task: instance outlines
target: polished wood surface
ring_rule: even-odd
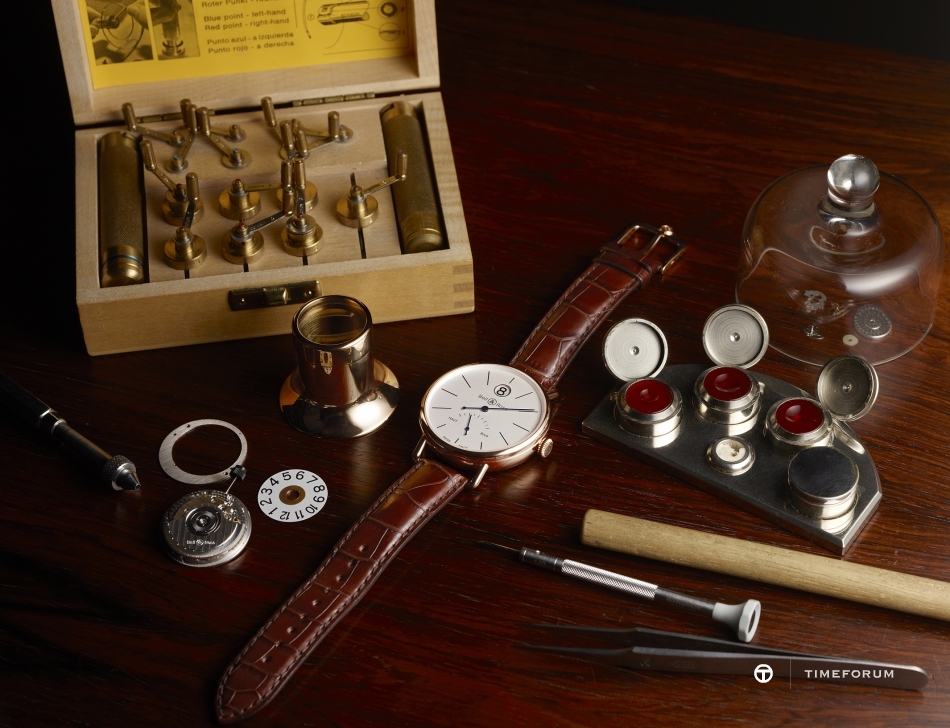
[[[364,508],[407,469],[418,437],[417,407],[428,384],[451,367],[474,361],[505,361],[605,241],[632,223],[671,224],[691,248],[671,273],[629,298],[607,324],[636,315],[658,323],[669,341],[671,364],[704,362],[701,327],[713,308],[731,301],[743,218],[759,192],[779,175],[851,152],[865,154],[919,191],[950,231],[950,64],[633,10],[620,3],[553,2],[441,2],[437,8],[442,90],[475,263],[476,312],[466,315],[381,325],[375,329],[376,353],[400,379],[402,401],[391,421],[377,433],[355,441],[314,440],[286,426],[277,406],[277,390],[296,363],[290,335],[92,358],[85,353],[75,305],[69,110],[58,74],[35,100],[54,104],[38,123],[38,140],[66,158],[55,178],[63,215],[17,215],[4,248],[1,369],[54,408],[89,439],[136,462],[144,485],[139,493],[103,491],[70,458],[6,413],[0,416],[0,654],[4,671],[0,718],[2,725],[211,725],[213,692],[224,667],[279,604],[310,574]],[[248,721],[247,726],[552,726],[721,723],[734,724],[945,725],[950,713],[950,626],[944,622],[585,547],[578,536],[584,511],[597,508],[810,553],[829,552],[580,434],[580,423],[614,384],[600,361],[601,332],[581,352],[559,388],[552,457],[489,476],[478,490],[463,493],[410,542],[363,600],[322,643],[271,707]],[[758,598],[765,608],[756,643],[770,647],[918,665],[933,677],[923,692],[805,682],[759,684],[750,676],[700,676],[628,671],[519,649],[536,635],[523,622],[649,627],[727,638],[709,621],[574,582],[475,549],[476,539],[530,546],[722,602]],[[844,560],[950,581],[950,282],[946,274],[932,333],[911,353],[878,369],[882,391],[875,408],[854,426],[877,463],[884,494],[880,507]],[[234,490],[252,509],[255,528],[245,555],[224,567],[189,570],[163,555],[157,525],[166,508],[190,488],[165,476],[156,457],[163,438],[182,423],[199,418],[226,419],[249,439],[248,479]],[[253,497],[265,477],[286,468],[309,468],[328,482],[331,500],[316,518],[294,525],[268,520]],[[196,438],[179,457],[183,467],[218,469],[230,463],[237,444],[213,432]],[[813,391],[817,371],[771,352],[755,369]],[[31,202],[49,181],[40,164],[22,180]]]

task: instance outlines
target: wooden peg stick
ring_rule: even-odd
[[[697,568],[928,617],[950,621],[950,583],[794,551],[596,510],[587,510],[583,521],[581,539],[584,544],[643,557]]]

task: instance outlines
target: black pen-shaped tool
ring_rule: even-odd
[[[520,561],[589,582],[598,584],[646,599],[668,603],[687,610],[710,615],[713,619],[730,626],[742,642],[749,642],[753,637],[758,626],[761,607],[760,601],[751,599],[741,604],[729,605],[698,599],[664,589],[654,584],[636,579],[578,562],[548,555],[536,550],[526,548],[516,549],[479,540],[477,546],[497,549],[516,556]]]
[[[100,481],[116,490],[136,490],[140,488],[140,483],[136,475],[135,465],[124,456],[112,456],[81,435],[73,429],[49,407],[0,371],[0,399],[6,408],[14,412],[55,441],[64,445],[98,473]]]

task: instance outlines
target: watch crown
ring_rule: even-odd
[[[551,453],[553,449],[554,444],[552,439],[547,438],[538,443],[537,450],[539,455],[543,458],[547,458]]]

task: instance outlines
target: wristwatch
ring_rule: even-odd
[[[686,246],[669,228],[634,225],[616,241],[603,247],[592,264],[567,290],[537,326],[509,364],[468,364],[446,373],[434,382],[423,397],[420,416],[422,437],[414,453],[414,466],[386,491],[348,531],[315,572],[262,627],[224,672],[216,693],[216,717],[221,724],[237,723],[267,705],[324,637],[363,596],[393,558],[417,531],[467,485],[476,488],[488,471],[512,468],[537,453],[546,458],[553,446],[547,436],[551,419],[549,401],[555,398],[557,382],[584,342],[627,294],[645,286],[656,272],[662,274],[684,253]]]

